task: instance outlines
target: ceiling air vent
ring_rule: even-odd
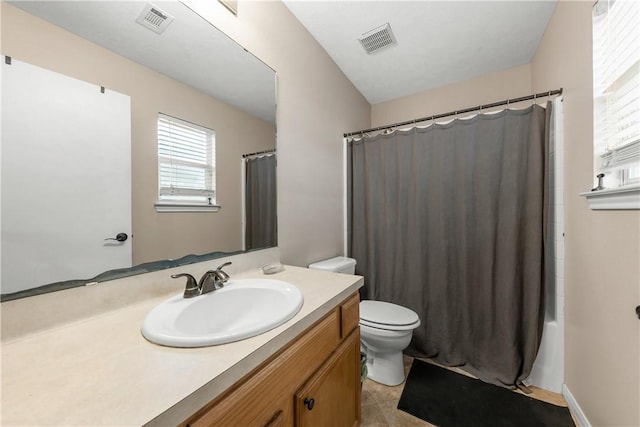
[[[377,52],[385,48],[397,44],[396,40],[391,30],[390,24],[388,22],[387,24],[367,32],[358,39],[367,53],[370,54]]]
[[[170,15],[148,2],[136,20],[136,22],[148,29],[160,34],[165,30],[168,25],[175,19]]]

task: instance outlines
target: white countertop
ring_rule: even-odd
[[[318,320],[362,285],[361,277],[287,266],[283,272],[267,276],[257,269],[236,275],[232,278],[266,277],[287,281],[297,286],[304,295],[304,305],[295,317],[279,327],[258,336],[230,344],[192,349],[162,347],[146,341],[140,332],[141,323],[148,312],[156,305],[171,296],[170,294],[140,302],[68,324],[20,337],[2,345],[2,396],[1,417],[2,425],[157,425],[177,424],[198,410]]]

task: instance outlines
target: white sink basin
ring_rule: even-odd
[[[222,344],[240,340],[255,336],[270,330],[288,321],[299,311],[303,303],[302,293],[293,285],[283,281],[270,279],[240,279],[227,281],[223,288],[200,296],[186,299],[181,295],[173,297],[160,304],[151,310],[144,320],[141,331],[144,337],[154,343],[174,347],[201,347]]]

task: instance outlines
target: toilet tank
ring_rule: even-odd
[[[308,266],[311,269],[322,270],[346,274],[355,274],[356,259],[345,257],[340,256],[324,260],[313,263]]]

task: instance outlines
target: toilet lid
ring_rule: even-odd
[[[369,300],[364,300],[360,302],[360,320],[365,324],[372,326],[378,325],[383,326],[399,327],[404,326],[418,326],[420,322],[418,315],[413,311],[405,307],[386,302]]]

